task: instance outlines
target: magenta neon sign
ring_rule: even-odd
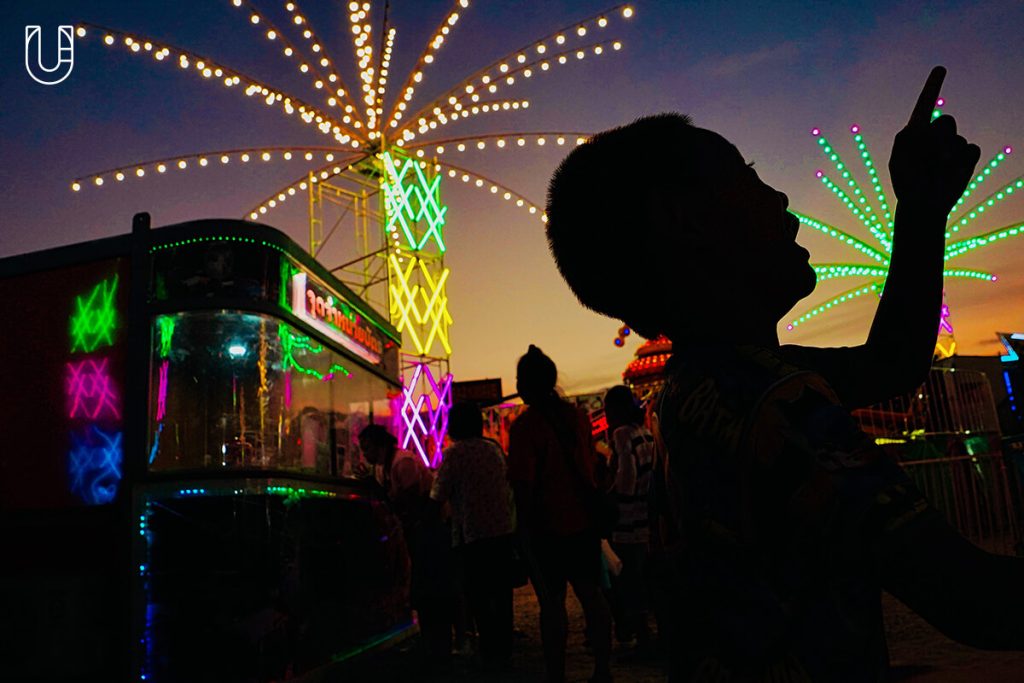
[[[77,362],[67,362],[67,393],[69,400],[69,418],[106,419],[120,420],[120,400],[113,380],[108,372],[108,359],[87,359]]]
[[[448,413],[452,403],[452,385],[453,377],[449,372],[438,383],[426,363],[415,363],[413,375],[402,391],[402,405],[399,412],[402,422],[403,431],[402,447],[408,449],[411,445],[425,464],[431,467],[438,467],[442,459],[443,442],[447,431]],[[417,395],[416,391],[421,384],[421,380],[425,380],[427,387]]]

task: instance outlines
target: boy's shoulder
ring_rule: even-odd
[[[718,443],[730,450],[739,449],[741,440],[758,424],[774,420],[778,413],[778,406],[789,403],[794,396],[805,397],[816,406],[826,405],[835,406],[839,403],[826,381],[817,374],[789,362],[774,350],[756,346],[727,346],[707,347],[685,346],[678,349],[668,364],[666,384],[659,400],[658,411],[662,431],[684,431],[689,438]]]
[[[714,395],[735,404],[737,408],[759,402],[776,384],[796,381],[820,384],[829,391],[826,382],[812,372],[788,361],[774,349],[755,346],[717,346],[713,347],[683,346],[673,354],[666,367],[666,384],[662,394],[662,403],[691,399],[695,395]]]

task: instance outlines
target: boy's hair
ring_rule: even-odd
[[[546,213],[548,243],[559,270],[582,305],[594,311],[626,322],[644,337],[652,338],[664,332],[658,305],[652,296],[653,283],[650,275],[661,241],[656,218],[646,210],[649,204],[685,192],[694,175],[685,156],[687,139],[695,129],[687,116],[676,113],[665,113],[638,119],[632,123],[597,134],[571,152],[560,164],[549,183]]]
[[[482,437],[483,431],[483,420],[480,408],[475,402],[458,402],[453,405],[449,411],[448,420],[448,435],[454,440],[459,440]]]

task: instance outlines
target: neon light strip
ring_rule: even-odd
[[[166,358],[170,355],[172,341],[176,322],[174,317],[170,316],[159,316],[157,319],[157,326],[159,335],[160,345],[159,354],[161,358]]]
[[[945,260],[947,261],[975,249],[989,245],[999,240],[1024,234],[1024,223],[1014,225],[1006,226],[984,234],[962,240],[949,245],[946,248]]]
[[[1016,335],[1007,335],[1003,332],[998,334],[999,339],[1007,353],[999,357],[1002,363],[1016,362],[1020,359],[1018,355],[1010,343],[1010,339],[1020,339],[1024,337]]]
[[[852,247],[858,251],[879,262],[888,265],[888,259],[879,251],[840,229],[818,220],[810,216],[790,209],[789,213],[793,214],[803,224]]]
[[[292,276],[291,282],[292,292],[291,310],[293,314],[326,336],[361,358],[375,365],[380,363],[381,359],[380,355],[371,351],[344,333],[320,319],[309,314],[306,308],[307,273],[299,272]]]
[[[71,490],[88,504],[94,505],[107,503],[114,499],[121,477],[121,467],[123,456],[121,443],[122,437],[120,432],[107,433],[92,425],[79,434],[72,434],[72,448],[69,455],[69,474]]]
[[[990,160],[979,174],[975,176],[965,189],[963,193],[950,212],[950,216],[957,211],[978,187],[986,181],[991,174],[1012,152],[1012,147],[1006,146],[1003,150]]]
[[[116,274],[113,278],[99,282],[87,296],[77,296],[75,302],[75,311],[70,320],[70,333],[72,340],[71,351],[91,352],[99,347],[113,344],[113,333],[118,324],[117,311],[114,301],[118,285],[118,278]]]
[[[939,323],[938,334],[942,334],[944,330],[950,334],[954,334],[953,328],[948,319],[950,315],[950,310],[948,304],[942,304]]]
[[[843,293],[807,312],[787,325],[787,329],[791,330],[810,319],[845,302],[872,292],[880,292],[883,286],[883,282],[875,282],[863,287],[854,288]]]
[[[448,207],[439,203],[440,176],[436,175],[432,180],[428,180],[423,172],[426,163],[409,159],[399,160],[400,167],[395,163],[396,159],[386,152],[382,156],[385,165],[387,181],[382,176],[381,185],[384,191],[387,220],[385,228],[386,232],[394,232],[396,222],[400,225],[409,250],[421,251],[432,236],[435,241],[439,252],[443,254],[446,250],[442,232]],[[418,240],[414,235],[410,225],[426,219],[428,228]],[[410,169],[414,171],[415,179],[407,180]]]
[[[403,400],[399,413],[404,424],[402,443],[402,447],[407,449],[412,443],[423,463],[429,467],[438,467],[443,457],[442,445],[447,431],[448,415],[452,402],[451,392],[453,377],[449,372],[439,383],[434,377],[425,363],[414,363],[415,369],[412,377],[403,389],[402,394]],[[429,386],[429,390],[415,395],[421,380],[425,380]],[[425,406],[427,421],[422,420]],[[428,444],[432,445],[431,450],[427,452]]]
[[[315,369],[302,366],[294,357],[294,349],[298,348],[317,355],[325,351],[324,347],[317,344],[312,344],[309,337],[293,334],[287,326],[282,324],[278,327],[283,353],[282,365],[290,370],[292,368],[323,381],[332,380],[339,371],[345,377],[351,376],[351,372],[341,365],[333,362],[327,372],[322,373]],[[285,397],[286,408],[291,406],[291,377],[290,372],[286,374]]]
[[[1018,190],[1024,189],[1024,176],[1020,176],[1012,180],[985,198],[981,200],[973,206],[964,210],[965,212],[952,226],[951,232],[958,232],[961,227],[965,227],[974,220],[979,217],[989,208],[993,207],[995,203],[1003,200],[1012,195]]]
[[[158,422],[162,420],[166,414],[166,400],[168,381],[169,361],[164,359],[159,371],[159,379],[156,418]]]
[[[119,400],[113,381],[107,371],[108,359],[97,360],[88,359],[75,363],[67,363],[67,393],[70,403],[69,418],[86,418],[94,420],[102,418],[120,419]]]
[[[858,126],[852,126],[851,131],[854,135],[854,140],[857,145],[863,163],[868,173],[883,215],[888,234],[891,236],[894,226],[893,218],[886,194],[875,169],[875,165],[868,149],[867,144]]]
[[[1003,373],[1004,382],[1006,387],[1009,404],[1012,412],[1017,412],[1016,398],[1009,372],[1008,370],[1004,370]]]
[[[823,171],[819,170],[815,174],[837,197],[864,226],[869,230],[887,252],[891,253],[892,246],[891,242],[879,223],[870,219],[869,212],[873,217],[873,213],[869,208],[863,213],[856,204],[843,189],[833,182]],[[855,191],[860,192],[859,186]]]
[[[435,339],[439,341],[447,354],[452,354],[448,334],[448,327],[453,323],[447,308],[447,297],[445,293],[445,285],[451,269],[443,268],[436,281],[431,275],[423,259],[411,256],[407,267],[403,268],[393,253],[389,258],[390,270],[397,282],[390,285],[391,301],[391,318],[398,321],[395,326],[400,333],[406,329],[419,356],[429,353]],[[412,280],[417,265],[425,285],[413,284]],[[426,335],[422,340],[417,332],[416,325],[430,325],[425,329]],[[418,301],[424,305],[422,311]]]

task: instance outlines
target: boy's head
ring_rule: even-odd
[[[789,199],[761,181],[736,148],[719,134],[692,126],[689,118],[678,114],[659,114],[598,134],[572,151],[561,164],[550,181],[547,208],[547,237],[558,268],[583,306],[623,321],[648,338],[661,333],[675,336],[695,332],[702,326],[727,324],[742,318],[773,326],[794,304],[813,290],[816,276],[807,263],[808,253],[794,242],[799,222],[786,211]]]

